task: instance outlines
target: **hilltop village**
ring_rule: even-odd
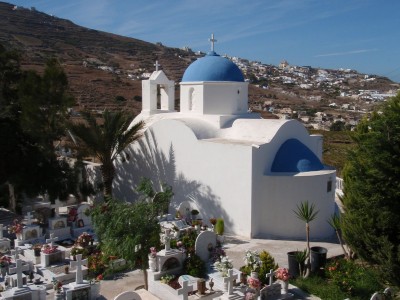
[[[282,60],[279,66],[272,65],[246,59],[224,55],[238,66],[244,75],[246,81],[254,86],[256,92],[249,94],[249,108],[253,111],[264,112],[263,117],[272,118],[297,119],[310,128],[329,131],[335,122],[349,129],[354,128],[365,114],[370,113],[376,105],[390,97],[395,96],[400,85],[380,76],[363,74],[351,69],[330,69],[314,68],[310,66],[302,66],[290,65],[286,60]],[[123,76],[131,80],[141,80],[150,78],[151,71],[144,68],[125,70],[107,65],[96,59],[87,59],[82,62],[85,67],[95,67],[101,70]],[[188,47],[181,48],[188,54],[177,55],[179,59],[193,61],[204,56],[203,52],[194,52]]]

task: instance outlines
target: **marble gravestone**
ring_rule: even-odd
[[[10,272],[14,272],[16,273],[17,281],[17,286],[11,289],[1,293],[2,297],[2,299],[9,300],[19,299],[23,300],[28,299],[32,299],[32,291],[26,286],[24,286],[23,280],[23,276],[22,272],[25,271],[29,270],[29,265],[23,265],[23,264],[22,260],[18,259],[16,261],[16,267],[14,268],[10,268]]]
[[[5,253],[9,251],[10,249],[10,239],[4,237],[3,235],[3,231],[8,229],[2,225],[4,224],[0,224],[0,251],[1,253]]]
[[[88,265],[88,259],[82,259],[82,254],[78,254],[76,257],[76,261],[72,261],[70,262],[71,266],[71,268],[76,267],[76,277],[75,282],[69,284],[67,289],[66,290],[66,298],[67,300],[78,299],[90,299],[91,297],[91,286],[89,282],[84,280],[83,281],[83,276],[82,267],[84,264]]]
[[[60,216],[59,213],[59,205],[54,205],[54,209],[55,213],[54,217],[48,219],[48,229],[46,229],[46,236],[50,237],[52,233],[53,234],[58,237],[60,241],[71,238],[71,229],[69,225],[68,227],[67,221],[67,217],[65,216]]]
[[[195,243],[195,254],[199,256],[204,262],[208,262],[213,249],[216,247],[217,241],[217,237],[215,233],[211,231],[202,231],[197,237]]]
[[[16,247],[17,246],[22,246],[26,244],[44,243],[44,237],[42,234],[42,230],[39,225],[35,224],[32,224],[33,215],[32,215],[29,211],[25,217],[26,221],[26,226],[22,227],[22,232],[19,234],[17,234],[17,238],[14,242]]]

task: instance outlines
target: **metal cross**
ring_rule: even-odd
[[[211,51],[214,51],[214,43],[218,41],[214,38],[214,34],[212,32],[211,37],[209,40],[211,43]]]

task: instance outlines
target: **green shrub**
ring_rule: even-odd
[[[184,262],[184,271],[185,273],[194,277],[204,278],[206,271],[205,263],[202,261],[200,257],[195,254],[190,254],[186,259]]]
[[[270,254],[270,253],[264,250],[260,253],[260,257],[261,265],[259,269],[258,274],[260,280],[263,284],[267,284],[267,279],[266,274],[270,272],[271,268],[272,270],[276,270],[278,268],[278,264],[276,264],[274,259]]]
[[[223,235],[224,231],[224,220],[222,218],[218,218],[215,226],[216,233],[219,235]]]

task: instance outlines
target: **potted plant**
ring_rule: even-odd
[[[251,271],[251,277],[256,278],[258,278],[258,274],[257,272],[261,264],[260,257],[257,251],[255,251],[247,250],[244,259],[245,264]]]
[[[315,203],[309,204],[308,200],[300,203],[300,205],[297,205],[297,210],[293,210],[298,219],[303,220],[306,224],[306,230],[307,252],[307,258],[305,266],[306,270],[305,271],[304,277],[308,277],[309,274],[311,270],[310,257],[311,250],[310,247],[310,227],[309,223],[315,219],[319,211],[315,208]]]
[[[33,248],[34,252],[34,256],[37,257],[39,257],[41,252],[42,245],[40,244],[34,244],[32,248]]]
[[[281,280],[282,284],[282,289],[283,289],[285,294],[289,293],[288,292],[288,281],[290,276],[288,270],[289,269],[283,268],[278,268],[274,273],[275,277],[279,280]]]
[[[149,269],[154,272],[157,270],[157,263],[156,259],[157,255],[157,251],[155,247],[151,247],[150,250],[150,252],[148,256],[149,260]]]
[[[224,220],[222,218],[218,218],[216,221],[215,230],[216,234],[220,236],[223,236],[224,232]]]

